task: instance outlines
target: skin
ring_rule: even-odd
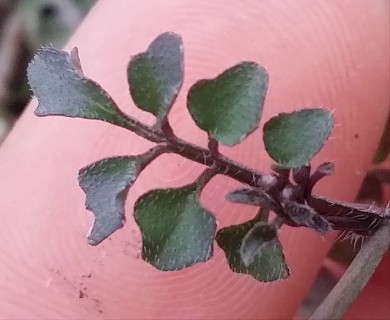
[[[92,220],[91,214],[84,209],[85,196],[77,184],[77,171],[83,166],[106,156],[141,153],[153,145],[120,128],[96,121],[56,118],[37,118],[32,114],[37,104],[34,100],[0,150],[0,186],[2,219],[0,226],[0,317],[10,319],[28,318],[139,319],[167,318],[172,319],[290,319],[309,288],[328,250],[334,235],[323,238],[309,230],[282,228],[281,238],[292,275],[288,280],[267,284],[259,284],[250,277],[232,273],[226,264],[223,252],[216,246],[213,260],[178,272],[160,272],[139,259],[140,237],[131,214],[133,205],[138,196],[152,188],[183,185],[192,181],[202,171],[202,167],[174,155],[163,156],[147,168],[131,190],[126,204],[127,224],[99,247],[87,245],[86,234]],[[262,123],[277,113],[315,105],[325,106],[336,113],[336,125],[331,138],[312,164],[331,160],[336,162],[337,174],[318,185],[316,192],[342,200],[352,200],[369,165],[384,126],[389,104],[389,46],[383,32],[388,25],[388,1],[306,1],[287,0],[283,2],[247,0],[238,2],[196,0],[139,1],[117,0],[100,0],[66,49],[78,46],[84,73],[98,82],[110,93],[122,109],[143,121],[152,123],[152,117],[138,110],[130,100],[126,80],[125,69],[131,55],[143,51],[156,36],[165,31],[175,31],[183,37],[185,49],[185,83],[170,117],[173,128],[180,137],[205,146],[207,136],[197,129],[185,108],[186,92],[196,80],[215,76],[238,61],[253,60],[265,66],[270,74],[270,83]],[[206,188],[201,201],[217,216],[219,228],[247,220],[255,214],[254,208],[226,203],[225,194],[240,184],[218,175]],[[260,129],[235,148],[220,147],[224,154],[259,170],[268,171],[271,161],[264,153]]]

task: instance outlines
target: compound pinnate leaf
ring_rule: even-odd
[[[267,204],[272,201],[271,200],[270,196],[266,193],[261,191],[260,189],[259,193],[257,190],[247,188],[243,188],[241,189],[237,189],[230,192],[226,197],[227,200],[236,203],[240,203],[258,206],[267,206]]]
[[[29,83],[34,94],[38,98],[39,104],[34,113],[39,116],[60,115],[70,117],[77,117],[81,118],[102,120],[119,126],[126,127],[126,117],[118,108],[113,100],[98,84],[84,76],[81,70],[80,63],[77,54],[77,50],[73,49],[72,54],[49,47],[40,49],[28,67],[27,71]]]
[[[309,206],[293,202],[290,202],[285,205],[285,211],[288,216],[292,219],[292,221],[299,225],[309,227],[322,234],[325,234],[333,230],[330,224],[325,218],[320,215],[313,209]]]
[[[332,175],[334,173],[335,167],[334,163],[330,162],[325,162],[318,166],[317,168],[311,176],[310,179],[310,191],[316,185],[318,181],[324,178],[324,177]]]
[[[276,213],[283,216],[284,212],[283,208],[279,202],[268,194],[259,189],[257,190],[247,188],[238,189],[234,190],[227,195],[226,198],[229,202],[239,203],[257,206],[268,209],[272,210]]]
[[[333,174],[334,174],[335,168],[335,164],[331,162],[327,162],[320,164],[316,170],[315,170],[314,174],[317,174],[324,177],[325,176],[329,176]]]
[[[301,166],[309,162],[312,157],[319,151],[328,137],[332,129],[334,121],[332,113],[324,109],[317,108],[305,109],[299,111],[295,111],[291,113],[282,113],[270,119],[264,126],[264,133],[263,137],[266,150],[270,157],[282,166],[292,168]]]
[[[262,254],[267,250],[267,246],[272,245],[271,241],[277,238],[277,231],[275,227],[265,222],[261,221],[254,225],[244,237],[241,244],[240,251],[241,258],[244,263],[247,267],[253,263],[255,259],[261,257]]]
[[[95,245],[100,243],[111,234],[118,229],[122,227],[125,221],[125,211],[124,206],[128,191],[146,165],[163,152],[163,148],[157,147],[142,155],[107,158],[96,162],[81,169],[79,173],[79,183],[86,195],[86,208],[94,213],[94,223],[88,238],[90,244]]]
[[[241,247],[243,240],[248,233],[258,222],[258,220],[251,220],[245,223],[224,228],[217,232],[216,240],[219,246],[224,250],[229,266],[234,272],[246,274],[250,275],[260,282],[268,282],[287,278],[289,275],[289,271],[285,261],[282,247],[278,239],[276,238],[268,242],[261,250],[261,254],[254,257],[250,264],[246,266],[241,256]]]
[[[158,269],[166,271],[169,270],[178,270],[192,265],[198,262],[206,261],[212,256],[213,250],[212,246],[216,228],[216,221],[213,215],[200,205],[199,200],[199,191],[197,185],[193,184],[181,188],[169,189],[158,189],[145,194],[138,199],[135,205],[135,219],[141,231],[143,242],[142,255],[143,259],[151,264]]]
[[[183,82],[183,46],[181,37],[173,33],[168,32],[160,35],[151,43],[146,52],[138,54],[132,58],[128,66],[128,80],[130,87],[130,92],[135,103],[140,109],[151,113],[158,118],[161,119],[165,117],[174,102]]]
[[[253,62],[243,62],[221,73],[217,78],[210,80],[202,80],[193,85],[189,92],[187,104],[192,117],[198,126],[219,142],[223,144],[231,146],[237,144],[247,137],[250,133],[256,129],[261,118],[268,82],[268,72],[262,67]]]

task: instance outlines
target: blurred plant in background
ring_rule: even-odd
[[[14,122],[23,111],[31,96],[27,83],[26,71],[28,63],[37,49],[43,45],[51,44],[58,48],[62,47],[81,22],[96,0],[0,0],[0,141],[4,138]]]

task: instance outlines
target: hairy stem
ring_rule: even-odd
[[[218,152],[216,140],[211,142],[211,150],[190,143],[177,137],[170,125],[167,119],[160,125],[151,127],[127,115],[124,115],[125,120],[122,126],[127,129],[152,142],[159,143],[164,143],[167,147],[168,152],[176,153],[188,159],[211,168],[218,174],[222,174],[253,188],[262,189],[271,198],[278,199],[278,190],[264,190],[262,182],[268,175],[245,166],[230,159],[224,156]],[[374,232],[380,227],[382,222],[390,217],[384,214],[385,209],[374,207],[360,207],[353,204],[331,200],[313,195],[308,195],[306,199],[311,207],[329,221],[335,230],[357,231],[363,234],[369,234]],[[280,183],[284,179],[284,175],[279,174],[277,178]],[[286,173],[288,177],[288,170]]]
[[[357,255],[343,276],[334,288],[310,318],[309,320],[341,319],[341,318],[358,295],[364,288],[376,269],[378,265],[390,247],[390,223],[386,223],[371,237],[367,241]]]
[[[264,173],[262,173],[238,163],[220,154],[215,155],[209,150],[189,143],[181,139],[177,138],[175,142],[170,141],[172,151],[186,158],[204,165],[215,168],[218,173],[228,176],[245,184],[255,187],[259,187],[258,182],[260,178],[264,176]]]
[[[120,114],[124,121],[119,125],[122,127],[133,132],[149,141],[156,143],[161,143],[166,141],[166,139],[162,132],[156,128],[155,127],[151,127],[147,125],[132,117],[131,117],[124,113],[119,110]],[[112,124],[116,125],[118,124],[114,123]]]
[[[201,175],[198,178],[196,182],[198,186],[199,191],[202,191],[209,181],[217,174],[215,170],[211,168],[207,168],[209,169],[205,169]]]

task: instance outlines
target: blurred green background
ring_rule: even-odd
[[[14,123],[23,111],[31,96],[27,83],[26,72],[27,65],[38,48],[47,45],[52,45],[57,48],[61,48],[76,29],[97,0],[0,0],[0,142],[4,139]]]

